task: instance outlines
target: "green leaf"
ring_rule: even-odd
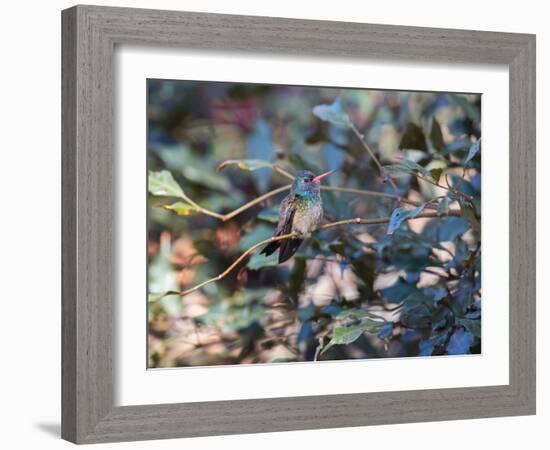
[[[378,315],[369,312],[362,309],[355,308],[351,309],[343,310],[334,317],[338,320],[341,320],[349,318],[362,319],[367,318],[379,321],[385,322],[384,318]]]
[[[163,208],[170,210],[181,216],[186,216],[191,214],[198,210],[195,206],[194,206],[184,202],[176,202],[170,205],[162,205]]]
[[[464,162],[464,165],[468,164],[475,156],[477,154],[481,147],[481,137],[480,139],[470,146],[467,157],[466,158]]]
[[[268,161],[256,159],[247,159],[245,160],[228,160],[224,161],[218,166],[216,170],[218,171],[222,170],[228,166],[232,165],[236,165],[243,170],[252,171],[263,168],[272,168],[273,164]]]
[[[360,337],[364,330],[361,324],[349,326],[339,326],[335,328],[332,338],[329,345],[342,344],[348,344],[353,342]]]
[[[342,108],[340,99],[338,98],[330,105],[323,104],[314,106],[312,110],[313,114],[322,120],[336,125],[348,127],[352,126],[351,120],[348,115],[344,112]]]
[[[445,146],[442,133],[441,128],[438,122],[435,117],[433,117],[430,132],[430,139],[433,147],[439,151],[443,150]]]
[[[426,204],[423,204],[418,207],[412,210],[408,210],[404,207],[396,208],[392,213],[389,224],[387,232],[388,236],[389,235],[393,234],[401,225],[404,221],[413,218],[419,215],[423,210]]]
[[[335,327],[332,337],[329,343],[325,346],[321,352],[322,354],[329,350],[332,346],[342,344],[348,344],[353,342],[359,338],[363,334],[364,330],[362,328],[360,325],[356,325],[348,327],[340,326],[342,327]]]
[[[440,178],[443,172],[443,169],[441,168],[434,168],[436,169],[431,169],[429,172],[431,177],[435,183],[439,183]]]
[[[148,190],[152,195],[159,196],[180,197],[184,197],[183,191],[170,172],[166,170],[163,170],[159,172],[149,172],[148,181]]]
[[[335,326],[332,337],[330,341],[323,349],[321,354],[325,353],[330,348],[335,345],[349,344],[354,342],[356,340],[365,332],[376,333],[384,326],[384,322],[373,321],[369,319],[364,319],[361,323],[349,326]]]
[[[253,255],[248,262],[247,267],[251,270],[258,270],[265,267],[269,267],[278,265],[278,256],[277,252],[267,256],[258,252]]]
[[[423,130],[418,126],[413,123],[408,123],[405,131],[402,137],[399,145],[399,149],[407,149],[428,150]]]
[[[199,185],[225,192],[230,188],[230,181],[216,173],[213,166],[213,161],[193,152],[187,145],[176,145],[163,147],[158,150],[158,154],[168,169],[175,173],[181,173],[186,180]]]

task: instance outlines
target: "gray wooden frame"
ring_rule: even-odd
[[[78,443],[86,443],[370,425],[378,424],[535,414],[535,35],[519,34],[226,15],[88,6],[76,6],[62,12],[62,203],[63,207],[62,230],[62,438]],[[114,112],[113,52],[116,44],[140,44],[208,50],[220,50],[274,54],[315,55],[332,58],[377,58],[419,61],[504,64],[509,67],[510,95],[510,380],[509,385],[484,387],[285,398],[115,407],[113,401],[113,348],[115,263],[114,246]]]

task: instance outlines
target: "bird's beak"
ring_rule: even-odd
[[[313,182],[320,183],[321,180],[326,177],[335,172],[337,170],[332,170],[327,172],[326,172],[319,175],[314,178],[313,177]]]

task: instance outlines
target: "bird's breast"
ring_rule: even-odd
[[[322,202],[318,201],[313,202],[307,201],[303,201],[297,205],[293,221],[293,231],[303,234],[308,234],[314,231],[318,226],[322,220],[323,212]]]

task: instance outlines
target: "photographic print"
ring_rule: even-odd
[[[147,290],[148,368],[313,362],[383,358],[452,356],[481,353],[481,94],[471,93],[427,92],[178,80],[147,79]]]

